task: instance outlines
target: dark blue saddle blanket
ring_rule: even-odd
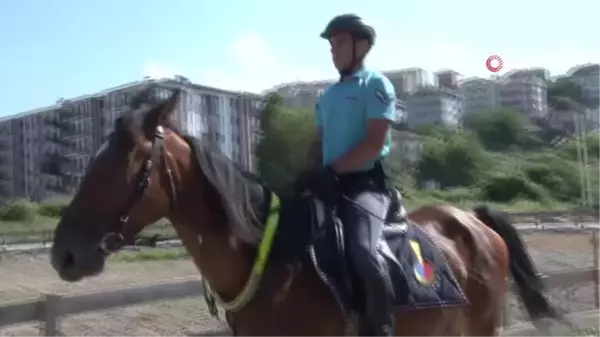
[[[444,255],[420,226],[408,220],[386,226],[379,248],[380,253],[386,263],[394,288],[394,306],[397,311],[404,311],[435,307],[450,307],[466,305],[467,300],[451,269]],[[333,230],[325,230],[314,242],[309,252],[311,260],[323,282],[327,284],[346,313],[362,311],[364,298],[362,289],[349,282],[349,273],[342,260],[344,255],[339,249],[343,234],[343,226],[337,221]],[[323,221],[322,205],[315,200],[316,215],[319,221]]]

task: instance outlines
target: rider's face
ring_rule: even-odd
[[[329,39],[330,45],[333,62],[337,70],[345,69],[352,62],[353,48],[353,40],[350,34],[344,33],[333,34]]]

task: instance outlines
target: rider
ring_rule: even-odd
[[[392,311],[393,290],[387,271],[375,248],[382,233],[383,222],[390,203],[385,174],[380,161],[389,154],[391,144],[390,127],[395,118],[395,106],[396,98],[394,88],[388,78],[379,72],[365,67],[363,63],[375,40],[375,31],[357,15],[346,14],[334,17],[320,36],[329,41],[334,65],[340,73],[340,80],[328,88],[319,99],[316,109],[317,136],[309,153],[307,160],[313,169],[312,184],[315,193],[326,203],[337,206],[337,213],[345,228],[347,249],[353,270],[358,273],[366,294],[366,321],[364,334],[390,336],[394,334],[394,319]]]

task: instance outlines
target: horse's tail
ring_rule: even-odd
[[[517,286],[518,292],[531,319],[534,323],[543,318],[551,318],[556,319],[566,324],[571,325],[544,296],[545,288],[543,282],[535,267],[517,230],[510,222],[507,214],[497,211],[492,211],[485,205],[474,207],[474,212],[477,218],[502,237],[507,246],[510,258],[510,269],[513,279]]]

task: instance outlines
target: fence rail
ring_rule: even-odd
[[[46,336],[55,336],[57,332],[57,321],[60,316],[76,314],[85,312],[101,310],[162,300],[172,300],[190,297],[201,296],[204,290],[199,277],[186,278],[170,280],[165,282],[141,286],[107,290],[96,292],[73,294],[45,294],[38,300],[10,304],[0,307],[0,326],[31,321],[41,321],[45,323],[43,329]],[[546,274],[543,278],[548,288],[565,287],[585,282],[593,281],[598,289],[598,275],[599,269],[584,270]]]

